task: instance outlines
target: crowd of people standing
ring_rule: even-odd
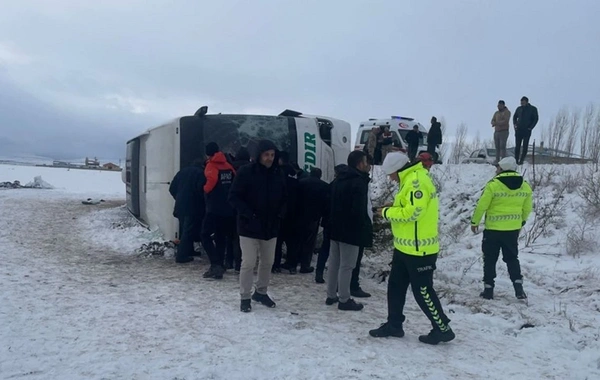
[[[416,301],[433,326],[430,333],[419,337],[420,342],[431,344],[452,341],[455,337],[433,285],[433,276],[439,251],[438,221],[439,207],[437,190],[429,174],[435,158],[428,152],[423,152],[417,157],[414,153],[386,152],[381,167],[391,180],[398,183],[399,188],[393,202],[380,208],[373,208],[370,195],[371,156],[362,150],[349,153],[346,165],[335,166],[335,178],[330,185],[321,179],[321,169],[315,168],[306,174],[269,140],[259,141],[255,157],[251,158],[247,150],[242,149],[233,157],[225,155],[212,141],[206,147],[206,160],[198,160],[176,174],[169,189],[175,200],[174,216],[180,220],[180,239],[175,262],[184,263],[194,260],[194,242],[200,241],[210,260],[210,266],[203,278],[222,279],[226,269],[235,269],[239,274],[241,312],[250,312],[254,301],[271,308],[277,306],[268,293],[272,273],[286,271],[291,274],[315,272],[315,282],[327,284],[325,304],[346,311],[361,311],[365,306],[353,299],[371,296],[360,288],[359,275],[364,249],[373,246],[373,225],[375,214],[390,223],[393,239],[394,251],[388,283],[388,319],[378,328],[368,332],[373,337],[403,337],[405,317],[403,311],[409,285]],[[484,254],[484,289],[480,296],[492,300],[496,265],[501,251],[518,299],[526,299],[518,256],[518,236],[531,211],[532,190],[517,170],[518,162],[511,156],[498,161],[496,175],[486,186],[472,217],[471,228],[474,233],[478,232],[481,219],[485,218],[482,250]],[[316,271],[312,264],[319,227],[323,227],[323,242],[318,252]],[[519,110],[518,125],[523,125],[530,110]],[[503,119],[495,116],[492,122],[498,125]],[[286,248],[286,261],[282,263],[284,244]],[[437,138],[428,144],[435,149]],[[256,283],[253,273],[258,261]],[[323,274],[328,263],[327,281]]]

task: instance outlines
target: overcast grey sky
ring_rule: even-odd
[[[125,140],[176,116],[193,113],[200,105],[208,105],[210,112],[276,114],[287,108],[345,119],[356,129],[359,122],[370,117],[413,116],[428,126],[431,115],[444,116],[450,131],[461,121],[469,125],[471,133],[491,134],[490,120],[498,99],[504,99],[512,112],[524,94],[538,107],[543,125],[563,105],[583,107],[590,102],[600,103],[600,0],[448,0],[390,1],[258,0],[253,1],[143,0],[105,0],[98,2],[71,0],[0,1],[0,155],[30,153],[65,158],[82,156],[123,157]]]

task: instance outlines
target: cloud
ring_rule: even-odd
[[[426,125],[432,115],[446,116],[449,137],[460,122],[468,123],[472,134],[479,130],[483,138],[492,132],[488,124],[498,99],[505,99],[512,112],[524,94],[539,108],[542,124],[563,105],[583,105],[591,101],[600,102],[600,73],[596,68],[600,52],[590,48],[590,41],[600,40],[600,26],[594,18],[600,11],[598,1],[585,0],[569,3],[541,0],[492,2],[425,0],[419,2],[377,1],[322,1],[286,2],[267,0],[258,2],[222,1],[214,2],[151,0],[85,2],[73,0],[40,1],[24,0],[6,3],[0,16],[0,36],[12,36],[0,43],[0,80],[11,85],[0,88],[6,106],[0,120],[24,116],[18,113],[20,98],[34,108],[42,107],[48,121],[44,129],[65,140],[76,133],[86,144],[65,144],[63,149],[121,149],[121,139],[175,117],[192,113],[202,105],[209,105],[209,112],[277,114],[286,108],[348,120],[356,128],[361,120],[398,114],[414,117]],[[33,119],[24,130],[40,131]],[[97,136],[110,136],[115,148]],[[19,96],[8,96],[18,89]]]
[[[0,41],[0,66],[26,65],[32,63],[32,57],[29,56],[19,51],[14,45],[10,43]]]

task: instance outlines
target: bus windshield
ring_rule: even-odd
[[[274,116],[246,115],[206,115],[203,127],[205,143],[212,142],[216,142],[224,153],[228,153],[234,155],[240,147],[246,147],[254,158],[258,142],[263,139],[271,140],[280,150],[290,152],[291,157],[295,157],[296,151],[296,143],[297,139],[295,133],[291,133],[295,126],[293,118]]]

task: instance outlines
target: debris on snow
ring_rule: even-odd
[[[170,257],[174,257],[175,245],[173,242],[167,241],[155,241],[143,244],[142,246],[135,251],[139,256],[146,257],[159,256]]]
[[[5,189],[20,189],[24,188],[43,189],[54,189],[54,186],[43,180],[41,176],[36,176],[33,181],[30,182],[25,185],[21,185],[20,181],[16,180],[12,182],[0,182],[0,188]]]

